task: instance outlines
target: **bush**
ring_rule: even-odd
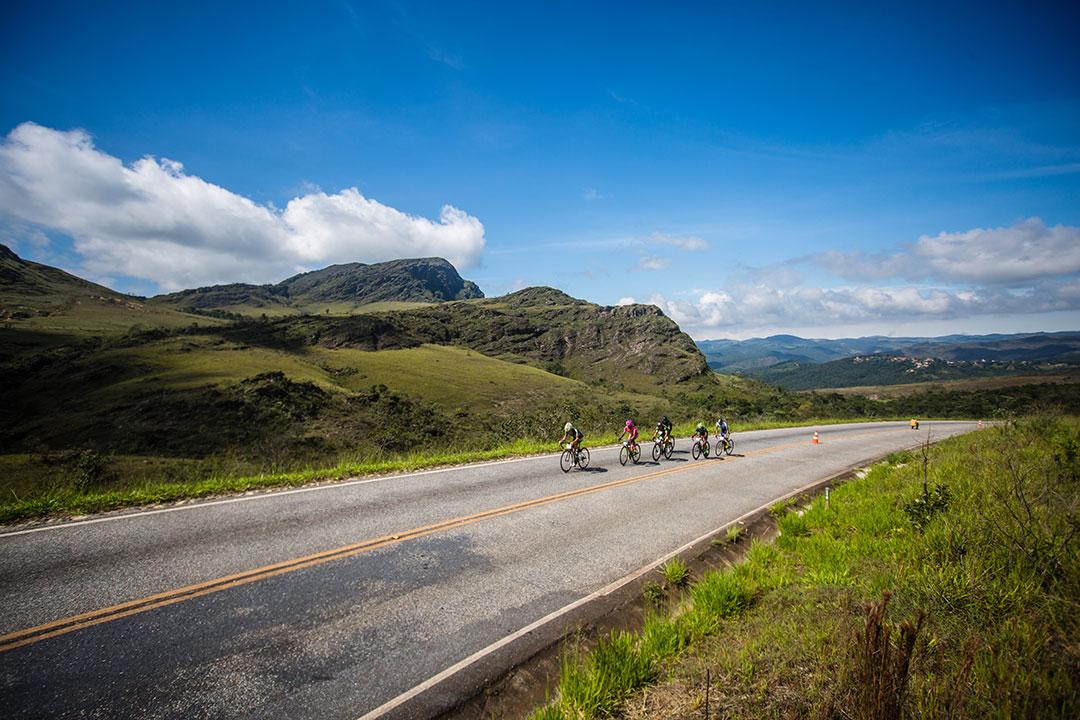
[[[917,497],[910,502],[904,504],[903,509],[911,523],[918,532],[922,533],[933,516],[937,513],[947,510],[952,499],[948,486],[941,484],[930,486],[925,494]]]

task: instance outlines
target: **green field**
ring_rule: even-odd
[[[878,385],[822,389],[815,392],[822,393],[837,393],[847,396],[856,395],[877,398],[898,398],[933,391],[959,391],[994,390],[1032,384],[1070,384],[1080,382],[1080,368],[1070,367],[1037,375],[1023,375],[988,377],[911,383],[895,385]]]

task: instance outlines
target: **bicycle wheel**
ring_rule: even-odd
[[[708,458],[710,451],[710,444],[706,439],[703,443],[702,451],[703,449],[703,455]]]
[[[560,459],[560,465],[563,472],[565,473],[570,470],[574,463],[573,453],[569,450],[564,450]]]
[[[692,448],[692,455],[695,460],[700,458],[702,452],[701,442],[695,442]]]
[[[619,457],[620,464],[625,466],[629,457],[630,457],[630,452],[628,446],[624,445],[620,450]]]
[[[659,443],[654,443],[652,450],[652,456],[654,461],[658,461],[660,456],[661,450]]]
[[[670,459],[672,455],[674,448],[674,442],[669,438],[665,444],[663,451],[664,455],[666,459]]]
[[[631,458],[635,464],[639,462],[641,455],[641,451],[640,446],[635,444],[632,448],[631,453]]]
[[[731,455],[733,451],[734,447],[734,443],[732,439],[727,439],[723,441],[723,450],[727,455]]]
[[[578,463],[581,469],[585,469],[588,467],[590,459],[589,450],[584,447],[580,447],[578,454]]]

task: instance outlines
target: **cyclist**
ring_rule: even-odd
[[[721,441],[725,441],[728,439],[730,432],[729,427],[721,416],[716,422],[716,433],[717,437],[721,438]]]
[[[564,426],[564,435],[560,441],[560,447],[569,439],[571,439],[571,449],[576,453],[584,435],[571,422],[567,422]]]
[[[671,436],[672,428],[672,423],[665,414],[657,425],[657,429],[654,438],[659,438],[663,440]]]
[[[638,429],[631,419],[626,419],[625,428],[616,441],[621,441],[623,436],[626,435],[631,447],[636,447],[636,441],[638,437]]]
[[[697,426],[691,440],[700,440],[704,449],[704,444],[708,439],[708,431],[702,422],[698,422]]]

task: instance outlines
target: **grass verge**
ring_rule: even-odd
[[[0,523],[10,523],[49,516],[85,514],[227,494],[303,485],[373,475],[409,472],[468,463],[550,452],[554,449],[553,443],[520,440],[484,450],[436,452],[419,451],[413,454],[387,457],[347,459],[333,467],[286,472],[273,472],[250,475],[212,474],[205,479],[180,482],[140,481],[136,476],[101,489],[88,489],[83,486],[102,472],[100,460],[91,459],[96,455],[84,453],[64,468],[66,476],[60,478],[50,487],[25,500],[16,496],[0,505]]]
[[[781,533],[774,544],[752,543],[744,563],[703,576],[669,617],[648,616],[641,633],[611,635],[597,649],[619,642],[626,667],[610,668],[576,645],[566,649],[563,676],[590,690],[569,692],[560,681],[554,700],[533,713],[533,718],[802,717],[827,718],[1080,717],[1080,423],[1079,419],[1044,415],[1019,420],[955,438],[918,452],[894,455],[861,478],[835,488],[829,497],[774,507]]]

